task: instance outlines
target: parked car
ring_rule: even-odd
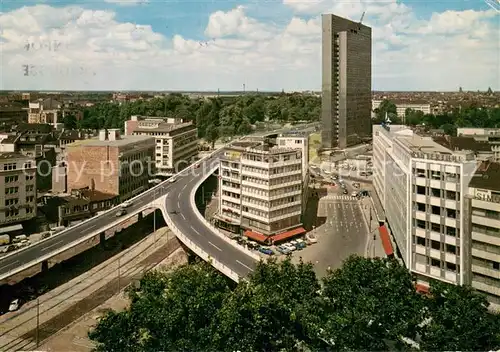
[[[126,214],[125,208],[124,210],[123,208],[119,210],[115,215],[116,217],[120,217]]]
[[[290,243],[285,243],[281,246],[283,246],[287,248],[291,251],[295,251],[297,248],[293,245]]]
[[[344,186],[343,189],[344,187],[343,194],[346,195],[348,194],[347,188],[346,190]]]
[[[297,239],[296,242],[296,246],[298,249],[302,249],[307,247],[307,243],[303,240],[301,239]]]
[[[292,240],[294,241],[290,241],[290,244],[296,248],[298,250],[302,249],[306,247],[305,243],[301,243],[296,240]]]
[[[279,252],[286,255],[291,254],[292,251],[285,246],[281,245],[282,246],[278,246],[277,249]]]
[[[306,233],[306,241],[311,244],[316,243],[317,243],[317,241],[316,237],[312,234],[308,233],[307,235]]]
[[[359,194],[355,191],[354,190],[351,194],[352,197],[357,197],[358,195]]]
[[[265,247],[260,247],[259,250],[260,252],[265,254],[268,255],[272,255],[276,254],[269,248]]]

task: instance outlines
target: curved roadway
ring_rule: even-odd
[[[223,151],[219,150],[209,158],[201,161],[201,168],[189,168],[174,177],[178,180],[174,184],[167,181],[154,188],[143,193],[134,198],[133,203],[126,211],[131,214],[153,203],[154,200],[166,194],[166,209],[175,225],[194,243],[212,257],[231,269],[240,276],[246,276],[255,266],[256,260],[243,251],[238,250],[233,244],[227,242],[216,234],[201,221],[196,214],[198,208],[192,207],[191,198],[192,188],[203,178],[207,178],[210,171]],[[78,241],[83,237],[93,232],[104,228],[117,220],[115,209],[89,219],[82,223],[69,228],[57,235],[48,239],[34,244],[17,252],[12,253],[0,259],[0,280],[40,263],[42,258],[47,259],[55,252]],[[264,134],[275,134],[290,131],[289,127]],[[30,263],[34,263],[28,267],[23,267]],[[313,129],[307,126],[305,130]]]

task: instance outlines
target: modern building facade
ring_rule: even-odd
[[[280,240],[306,232],[301,226],[303,177],[302,166],[302,151],[296,148],[284,148],[277,146],[271,146],[265,141],[236,142],[230,147],[226,149],[224,155],[221,159],[219,173],[219,211],[217,215],[219,226],[223,227],[234,232],[241,232],[249,238],[263,243],[275,240]]]
[[[100,130],[98,138],[77,141],[66,146],[67,162],[67,187],[68,191],[87,188],[111,195],[120,195],[120,202],[128,199],[147,189],[149,177],[155,173],[154,162],[155,139],[150,136],[121,136],[119,130],[113,129],[111,130]]]
[[[198,153],[198,146],[197,127],[191,122],[184,122],[182,119],[174,118],[132,116],[131,119],[125,122],[125,135],[134,135],[151,136],[155,138],[156,147],[155,154],[156,169],[159,176],[170,176],[180,171],[191,163]]]
[[[371,28],[362,24],[331,14],[322,14],[322,108],[321,112],[322,130],[322,145],[324,149],[337,148],[343,148],[358,143],[371,135],[371,57],[372,53],[371,36]]]
[[[466,229],[471,232],[471,247],[469,253],[471,256],[471,285],[477,290],[485,295],[495,310],[500,310],[500,163],[483,162],[476,172],[469,185],[468,196],[466,200],[466,206],[470,207],[468,219],[466,223]]]
[[[0,153],[0,226],[8,225],[18,223],[32,219],[37,216],[37,192],[36,188],[37,170],[35,159],[18,153]]]
[[[468,256],[466,249],[470,244],[470,234],[465,231],[465,214],[467,210],[464,203],[464,198],[468,191],[468,186],[477,166],[477,162],[474,153],[466,151],[452,151],[433,141],[432,138],[419,136],[403,126],[373,126],[373,150],[374,188],[381,201],[391,233],[404,263],[418,278],[419,284],[428,285],[430,279],[435,279],[455,284],[464,284],[470,281]]]

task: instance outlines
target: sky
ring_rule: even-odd
[[[500,90],[500,0],[415,0],[411,1],[381,0],[372,1],[358,0],[158,0],[2,0],[0,6],[0,90],[145,90],[226,91],[231,90],[288,91],[321,90],[321,13],[332,13],[358,22],[364,14],[363,23],[372,27],[372,90],[400,91],[457,91],[461,86],[465,90]]]

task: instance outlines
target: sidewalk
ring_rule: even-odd
[[[35,348],[37,331],[40,342],[48,338],[112,296],[132,281],[138,279],[148,270],[174,251],[180,248],[180,244],[173,234],[166,228],[162,228],[144,239],[138,243],[70,281],[39,297],[37,306],[37,301],[32,301],[23,306],[19,311],[6,314],[0,317],[0,350],[4,351],[13,350],[27,350]],[[39,322],[37,330],[37,314]]]
[[[370,232],[366,248],[366,257],[369,258],[381,257],[381,258],[385,257],[385,253],[378,233],[379,223],[377,217],[373,208],[372,201],[368,196],[360,201],[360,206],[367,224]],[[371,223],[370,220],[370,215],[371,217]]]

